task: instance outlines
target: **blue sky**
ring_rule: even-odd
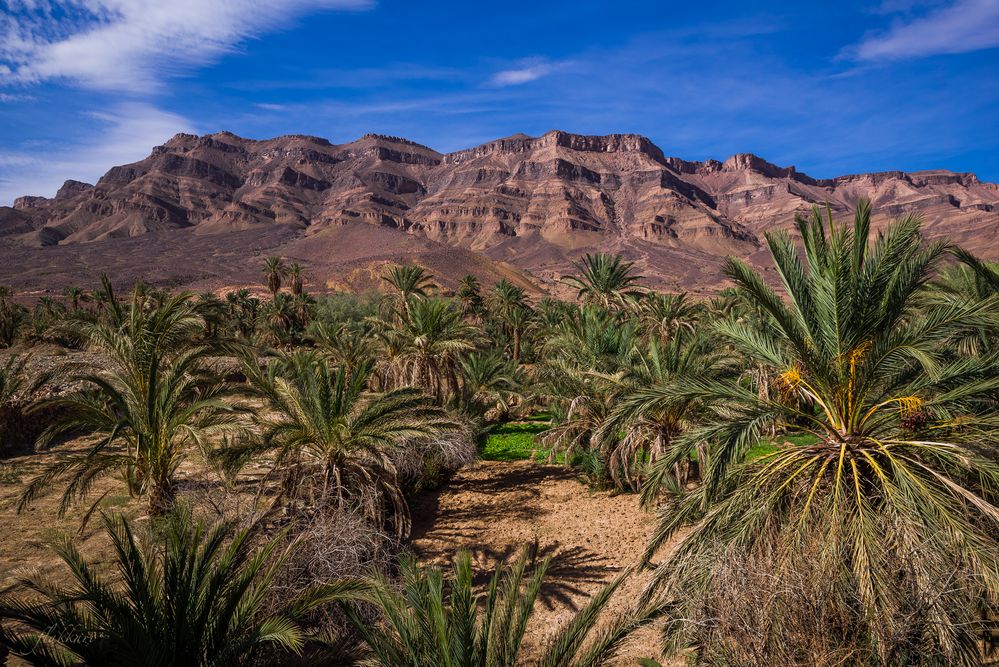
[[[178,131],[207,133],[225,129],[254,138],[305,132],[343,143],[368,132],[405,136],[445,152],[520,132],[536,135],[555,128],[589,134],[632,132],[647,135],[668,154],[697,160],[748,151],[819,177],[863,171],[940,168],[975,172],[986,181],[999,179],[999,0],[885,0],[881,2],[605,2],[345,0],[0,0],[0,204],[22,194],[51,194],[68,177],[92,182],[111,166],[137,160]]]

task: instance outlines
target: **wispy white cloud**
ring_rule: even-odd
[[[50,0],[8,0],[8,9],[0,17],[0,83],[30,84],[53,79],[71,81],[90,88],[112,90],[145,91],[156,88],[164,77],[180,73],[191,67],[211,63],[243,42],[261,33],[284,27],[304,13],[322,10],[362,9],[371,6],[373,0],[274,0],[264,3],[252,0]]]
[[[847,58],[863,61],[888,61],[923,57],[942,54],[955,54],[999,47],[999,0],[957,0],[945,6],[936,8],[916,18],[909,18],[898,21],[886,32],[870,35],[859,43],[847,48],[841,55]]]
[[[4,93],[0,92],[0,103],[11,104],[21,102],[33,101],[35,99],[32,95]]]
[[[569,63],[563,62],[552,62],[545,59],[534,58],[522,61],[517,67],[500,71],[494,74],[489,80],[489,84],[496,87],[500,87],[525,84],[539,79],[566,67]]]
[[[148,104],[129,103],[115,107],[112,111],[89,115],[97,124],[93,138],[78,144],[61,147],[50,147],[46,150],[23,150],[0,153],[0,205],[9,205],[16,197],[26,194],[52,196],[65,180],[72,179],[94,182],[111,166],[130,163],[143,158],[149,154],[151,147],[160,144],[177,132],[194,132],[192,124],[181,116],[161,110]]]

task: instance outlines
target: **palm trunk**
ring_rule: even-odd
[[[150,491],[149,498],[149,514],[153,517],[160,517],[171,512],[175,504],[176,496],[175,490],[171,480],[164,480],[154,484]]]

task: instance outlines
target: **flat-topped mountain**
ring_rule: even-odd
[[[717,258],[728,254],[751,256],[758,250],[764,230],[789,225],[795,214],[826,203],[843,215],[862,197],[871,198],[878,221],[914,210],[924,217],[926,234],[952,238],[991,258],[999,255],[999,187],[968,174],[944,171],[886,172],[817,179],[750,154],[738,154],[724,161],[693,162],[669,156],[645,137],[629,134],[588,137],[554,130],[540,137],[512,136],[446,155],[406,139],[369,134],[345,145],[298,134],[256,141],[225,132],[202,136],[178,134],[138,163],[113,167],[94,185],[68,180],[53,198],[21,196],[11,208],[0,208],[0,232],[5,256],[31,258],[116,256],[110,249],[131,238],[128,246],[156,261],[158,246],[224,247],[237,260],[244,245],[247,258],[277,252],[310,263],[317,276],[341,274],[346,262],[357,272],[367,263],[419,258],[428,252],[442,254],[435,268],[448,281],[471,269],[495,273],[490,260],[508,263],[504,271],[526,271],[522,279],[545,282],[560,275],[578,254],[596,249],[620,252],[633,259],[654,282],[706,287],[717,283]],[[174,282],[239,282],[242,261],[192,272],[176,266]]]

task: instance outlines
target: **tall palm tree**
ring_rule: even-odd
[[[373,664],[389,667],[513,667],[524,664],[523,642],[549,563],[545,559],[530,572],[531,550],[526,548],[511,565],[501,564],[496,568],[485,593],[475,594],[471,558],[467,552],[461,552],[455,557],[448,577],[437,567],[420,568],[412,559],[403,559],[401,566],[402,587],[383,577],[376,577],[363,597],[381,612],[383,623],[374,625],[353,610],[349,617],[373,653]],[[549,640],[536,664],[540,667],[596,667],[611,659],[629,635],[655,618],[659,611],[654,605],[616,616],[598,633],[595,629],[612,596],[625,579],[623,575],[597,593],[585,607]]]
[[[524,289],[515,285],[504,278],[496,284],[487,297],[487,302],[492,316],[499,322],[500,326],[510,342],[510,349],[512,357],[519,362],[522,337],[531,316],[531,310]]]
[[[407,535],[410,523],[408,506],[402,493],[391,453],[408,440],[431,437],[460,431],[460,425],[416,388],[406,388],[382,394],[366,394],[365,387],[371,368],[370,361],[351,370],[342,365],[333,365],[314,353],[294,352],[263,369],[252,363],[246,363],[247,376],[253,387],[268,400],[271,410],[258,416],[263,433],[262,442],[253,446],[255,451],[277,451],[276,469],[286,472],[284,498],[314,505],[359,503],[373,519],[383,520],[385,500],[390,504],[397,533]]]
[[[609,309],[612,305],[622,305],[638,296],[639,292],[633,288],[644,277],[633,273],[634,262],[625,262],[621,256],[603,253],[586,254],[582,260],[572,264],[581,275],[564,277],[563,281],[578,289],[578,297]]]
[[[459,282],[455,295],[460,302],[462,314],[467,318],[472,317],[478,318],[482,311],[484,301],[481,294],[481,287],[477,278],[473,275],[465,275]]]
[[[300,296],[303,294],[304,286],[304,270],[300,263],[294,262],[287,267],[286,275],[291,280],[291,290],[293,295]]]
[[[288,268],[285,264],[283,258],[273,256],[266,258],[262,272],[268,287],[274,297],[276,296],[282,285],[283,278],[288,274]]]
[[[996,322],[996,299],[929,308],[924,305],[926,286],[945,253],[943,244],[922,245],[917,217],[906,216],[870,239],[870,204],[860,202],[852,226],[839,225],[816,210],[810,220],[797,219],[805,256],[785,232],[771,233],[766,239],[788,298],[782,298],[746,263],[729,259],[725,270],[744,300],[767,315],[764,319],[722,323],[717,328],[733,346],[774,373],[776,391],[767,398],[745,382],[678,381],[671,398],[701,400],[713,409],[713,419],[677,439],[670,455],[678,461],[694,442],[708,442],[702,486],[679,505],[665,511],[647,552],[651,555],[687,521],[697,522],[655,571],[646,595],[667,601],[674,619],[666,636],[672,649],[697,643],[703,656],[733,640],[699,625],[706,600],[719,596],[715,566],[728,560],[769,562],[768,580],[780,604],[767,610],[754,609],[754,631],[787,643],[801,638],[781,627],[790,607],[816,598],[787,599],[775,584],[794,573],[814,572],[822,587],[822,612],[849,619],[846,635],[853,638],[851,661],[860,664],[920,664],[927,655],[946,664],[978,664],[977,634],[999,593],[999,509],[996,505],[999,474],[995,453],[999,367],[994,351],[977,358],[952,354],[949,343],[968,329]],[[807,444],[788,443],[761,457],[751,453],[774,423],[810,434]]]
[[[74,312],[79,310],[81,302],[87,299],[87,292],[78,286],[67,286],[64,290],[63,294],[69,300]]]
[[[348,581],[311,587],[271,612],[263,611],[268,589],[290,552],[278,553],[279,537],[255,549],[248,529],[237,530],[230,522],[209,526],[186,517],[172,517],[150,549],[143,545],[130,522],[120,515],[102,518],[113,548],[112,559],[118,580],[107,577],[97,563],[87,561],[68,539],[55,549],[68,570],[68,580],[48,581],[38,575],[20,582],[33,596],[9,595],[0,600],[0,619],[7,621],[2,639],[23,661],[38,665],[180,666],[219,667],[249,664],[261,647],[270,645],[298,654],[307,636],[299,622],[310,612],[331,601],[355,598],[364,589],[359,582]]]
[[[404,345],[400,359],[410,384],[423,389],[438,399],[454,394],[458,388],[458,373],[460,358],[475,348],[477,329],[464,321],[451,300],[435,298],[411,301],[409,313],[396,328],[396,333]]]
[[[80,320],[74,324],[76,332],[103,358],[101,369],[71,376],[81,389],[42,403],[58,416],[40,437],[38,444],[44,448],[64,433],[85,432],[92,444],[84,454],[69,455],[54,463],[28,485],[18,506],[23,510],[57,478],[69,478],[60,506],[63,515],[73,500],[86,496],[100,477],[120,471],[131,496],[147,496],[150,514],[159,515],[173,508],[176,472],[194,448],[203,449],[211,439],[241,429],[241,419],[236,405],[225,401],[226,385],[211,378],[211,369],[205,362],[211,348],[191,342],[204,328],[204,320],[197,313],[190,293],[171,295],[161,307],[149,307],[139,290],[135,290],[130,306],[122,308],[122,322]]]
[[[409,313],[411,300],[428,298],[437,285],[433,281],[433,275],[418,265],[389,266],[382,279],[391,289],[390,300],[397,312],[397,318]]]
[[[250,338],[255,330],[257,317],[260,306],[260,300],[253,297],[248,289],[242,288],[225,294],[229,317],[233,319],[239,335],[245,338]]]

